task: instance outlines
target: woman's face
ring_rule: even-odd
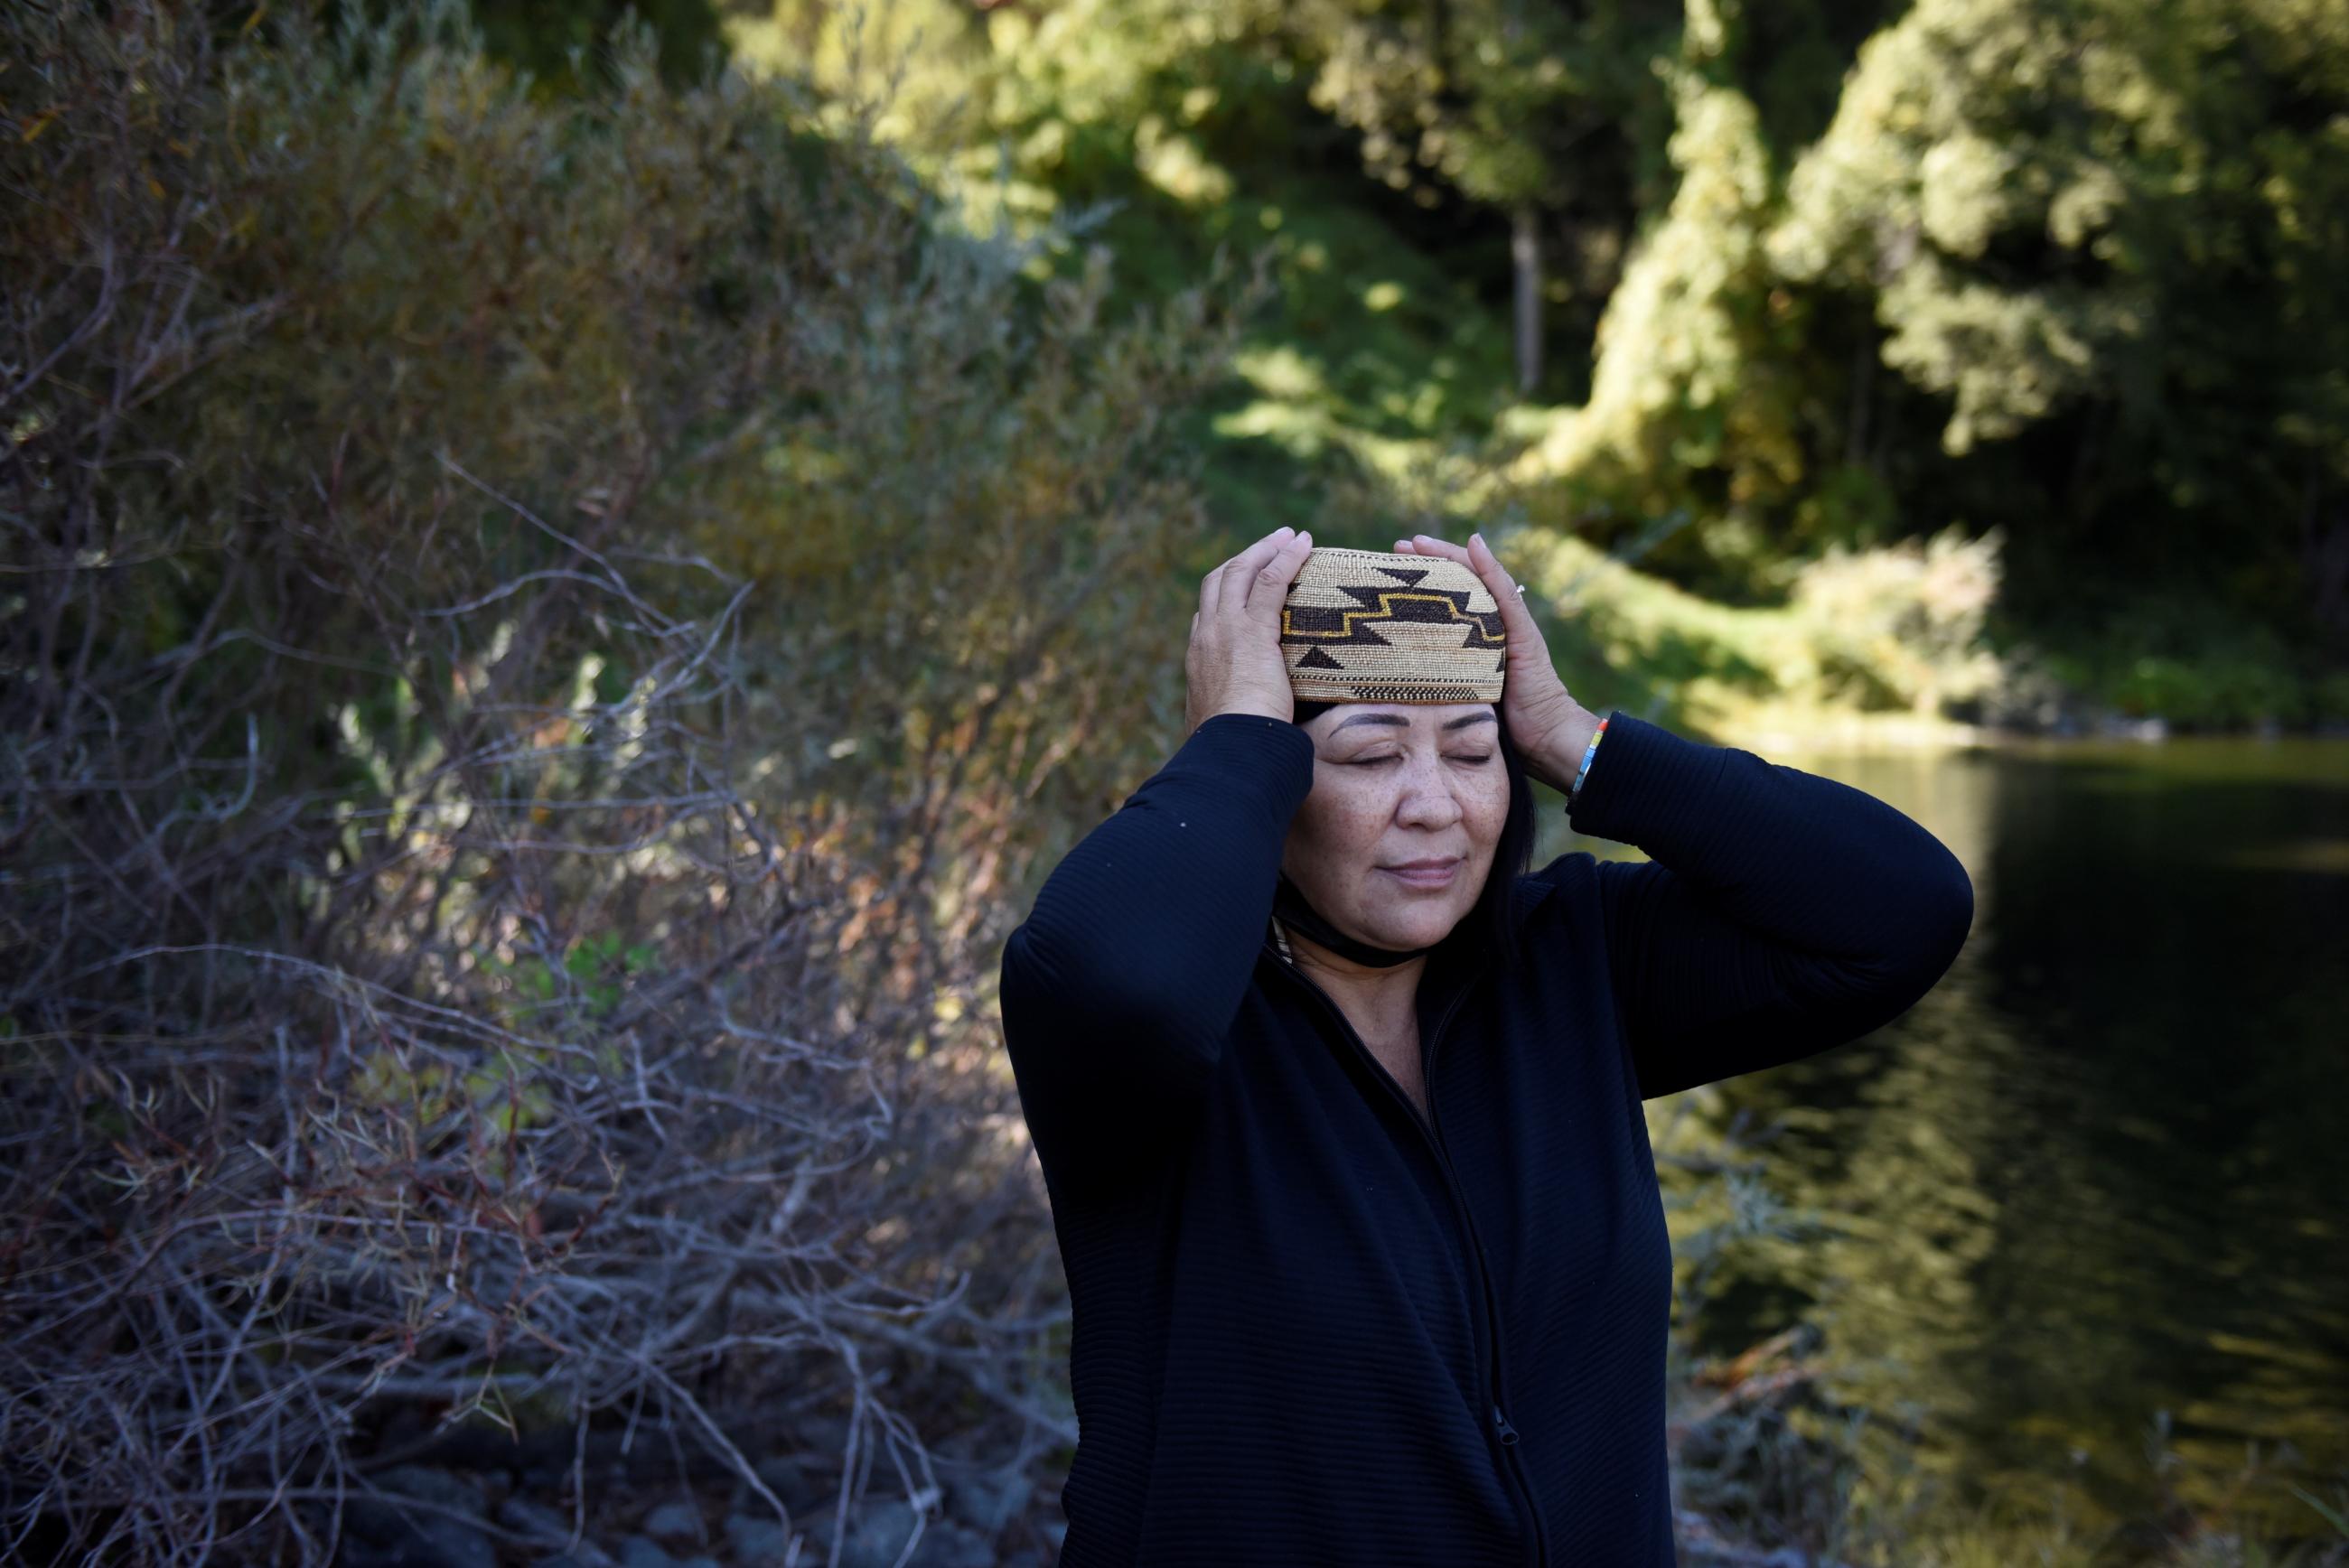
[[[1475,903],[1492,864],[1509,804],[1509,779],[1499,748],[1500,725],[1492,704],[1339,704],[1304,725],[1316,753],[1313,785],[1288,831],[1282,869],[1315,909],[1344,934],[1392,950],[1430,946],[1442,940]]]

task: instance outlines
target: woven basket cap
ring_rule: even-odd
[[[1449,560],[1361,550],[1317,548],[1310,552],[1285,598],[1279,640],[1297,700],[1329,702],[1497,702],[1502,696],[1506,640],[1499,605],[1473,570]]]

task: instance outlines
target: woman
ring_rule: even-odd
[[[1915,823],[1865,793],[1613,712],[1602,722],[1567,693],[1513,580],[1477,535],[1466,549],[1423,535],[1361,561],[1391,586],[1300,586],[1311,538],[1279,530],[1206,576],[1190,638],[1188,738],[1159,771],[1058,864],[1004,952],[1001,995],[1008,1048],[1047,1186],[1073,1304],[1071,1375],[1081,1438],[1065,1489],[1063,1564],[1673,1564],[1662,1387],[1672,1264],[1640,1100],[1814,1054],[1884,1024],[1922,996],[1952,961],[1971,922],[1971,887],[1953,856]],[[1640,847],[1645,863],[1564,855],[1530,875],[1531,778],[1566,792],[1576,829]]]

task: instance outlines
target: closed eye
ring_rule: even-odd
[[[1384,756],[1353,759],[1344,765],[1354,766],[1371,766],[1402,760],[1398,755],[1390,754]],[[1481,764],[1492,760],[1494,753],[1472,755],[1454,755],[1454,760],[1473,764]]]

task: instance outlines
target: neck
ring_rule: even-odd
[[[1415,1035],[1417,991],[1434,947],[1397,950],[1374,946],[1340,931],[1313,908],[1285,872],[1278,875],[1272,915],[1278,939],[1285,944],[1291,964],[1334,999],[1360,1034],[1381,1041]]]
[[[1428,962],[1424,954],[1396,965],[1371,966],[1353,962],[1295,929],[1285,927],[1294,966],[1327,992],[1365,1037],[1383,1039],[1401,1032],[1406,1022],[1415,1020],[1417,991]]]

